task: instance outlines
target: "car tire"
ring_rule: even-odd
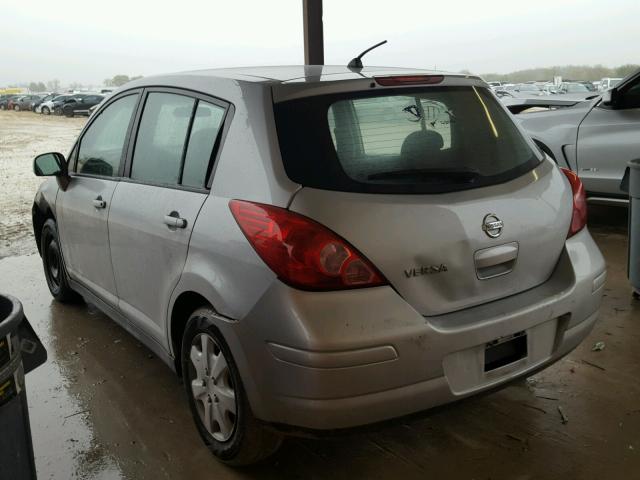
[[[211,308],[200,308],[191,315],[186,326],[182,343],[182,368],[184,384],[190,409],[200,435],[213,454],[222,462],[234,466],[242,466],[256,463],[276,452],[282,443],[282,435],[265,427],[253,415],[237,368],[228,346],[214,323],[215,313]],[[202,358],[209,358],[203,364]]]
[[[74,117],[74,113],[72,112],[66,111],[68,112],[63,112],[65,116],[65,117],[70,118]]]
[[[20,106],[18,105],[14,105],[13,109],[17,112],[18,111],[20,111]]]
[[[45,115],[50,115],[50,113],[51,113],[49,108],[45,106],[41,108],[41,113]]]
[[[40,250],[47,284],[53,298],[62,303],[69,303],[78,301],[81,297],[70,286],[68,282],[67,273],[59,242],[56,222],[52,219],[48,219],[43,226],[40,239],[41,243],[41,249]]]

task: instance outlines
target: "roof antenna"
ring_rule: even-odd
[[[359,70],[363,69],[362,57],[369,52],[374,49],[382,45],[387,43],[387,40],[384,40],[372,46],[364,51],[358,56],[354,58],[349,62],[347,67],[352,71]]]

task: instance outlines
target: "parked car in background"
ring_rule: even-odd
[[[69,94],[60,99],[54,100],[52,107],[51,112],[57,115],[63,115],[63,107],[68,104],[75,103],[80,101],[84,98],[85,94]]]
[[[493,91],[500,89],[502,86],[502,82],[496,81],[491,81],[486,83],[492,88],[490,89],[495,90]]]
[[[7,103],[7,110],[14,110],[16,104],[21,101],[21,99],[25,96],[23,95],[19,95],[12,97]]]
[[[513,88],[513,92],[517,94],[516,96],[524,96],[528,97],[535,96],[541,96],[546,95],[543,89],[539,86],[533,83],[521,83],[523,84],[518,84]]]
[[[600,81],[599,90],[602,91],[606,91],[618,85],[622,80],[621,78],[611,78],[608,77],[604,78]]]
[[[45,96],[41,94],[31,94],[20,97],[12,102],[12,109],[16,111],[29,111],[33,110],[33,105]]]
[[[8,94],[0,96],[0,110],[7,110],[9,102],[13,100],[15,98],[19,96],[20,95],[11,94]]]
[[[90,116],[90,108],[97,105],[104,100],[105,96],[103,95],[90,95],[85,95],[73,102],[65,102],[62,108],[62,114],[68,117],[72,117],[76,115],[83,115]]]
[[[552,108],[545,111],[516,115],[518,121],[545,153],[551,157],[561,166],[568,167],[580,176],[591,200],[603,203],[626,203],[627,194],[620,189],[620,184],[629,161],[640,157],[640,70],[623,80],[618,85],[589,101],[577,101],[568,107],[566,103],[541,100],[537,105],[531,104],[537,108],[546,106]],[[507,107],[516,113],[520,107],[516,104],[512,104]]]
[[[519,83],[521,84],[509,85],[496,90],[496,94],[500,97],[513,98],[528,98],[542,96],[546,95],[545,91],[540,87],[533,83]]]
[[[557,94],[558,90],[558,88],[555,84],[551,83],[546,83],[540,87],[547,95]]]
[[[596,92],[597,90],[595,86],[592,82],[588,81],[578,81],[575,83],[579,83],[583,85],[587,88],[588,91],[592,92]]]
[[[181,375],[189,406],[201,438],[221,461],[235,465],[254,463],[276,451],[284,432],[333,431],[404,416],[500,387],[550,365],[577,347],[596,323],[606,275],[605,261],[586,227],[586,207],[579,177],[544,156],[480,78],[470,75],[376,67],[366,68],[309,65],[198,71],[139,79],[126,85],[101,105],[85,126],[67,159],[60,153],[43,154],[34,160],[35,174],[53,176],[39,187],[32,210],[34,231],[50,292],[60,302],[83,296],[131,332]]]
[[[33,111],[37,113],[41,113],[41,111],[42,105],[54,99],[60,95],[59,93],[49,93],[41,98],[39,101],[34,102],[33,107]]]
[[[70,94],[59,94],[51,99],[43,101],[35,110],[42,114],[48,115],[55,112],[55,109],[61,106],[64,100],[71,98],[74,95]]]
[[[571,99],[582,100],[598,97],[598,93],[594,91],[596,89],[590,90],[584,83],[578,82],[563,82],[559,87],[557,93]]]
[[[100,106],[102,102],[100,103],[95,105],[89,108],[89,116],[93,115],[95,112]]]

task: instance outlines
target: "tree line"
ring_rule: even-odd
[[[109,79],[104,79],[104,85],[110,87],[118,87],[123,85],[129,82],[143,77],[141,75],[129,77],[128,75],[119,74]]]
[[[54,92],[62,92],[62,85],[59,79],[54,79],[46,82],[39,81],[37,82],[22,83],[14,85],[9,85],[9,88],[13,88],[17,87],[22,88],[28,88],[30,92],[43,92],[47,91]],[[103,85],[109,87],[118,87],[124,85],[130,81],[142,78],[142,75],[129,77],[128,75],[119,74],[103,81]],[[78,82],[72,82],[67,85],[65,89],[72,90],[80,90],[88,86]]]
[[[481,77],[487,81],[497,81],[513,83],[517,83],[534,80],[539,81],[551,81],[556,76],[560,76],[566,80],[591,81],[596,81],[607,77],[622,78],[638,70],[640,65],[632,64],[628,64],[611,68],[600,65],[568,65],[526,69],[505,74],[489,73],[482,74]]]

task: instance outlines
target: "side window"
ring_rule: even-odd
[[[182,157],[195,101],[193,98],[171,93],[152,92],[148,94],[143,114],[140,123],[132,161],[131,178],[145,182],[173,185],[179,184]]]
[[[76,170],[79,173],[106,176],[113,176],[117,174],[122,156],[127,130],[138,99],[138,94],[127,96],[117,100],[104,109],[90,126],[81,139]]]
[[[622,102],[623,108],[640,108],[640,80],[636,80],[636,82],[626,89],[622,94]]]
[[[187,186],[201,188],[205,186],[207,169],[224,115],[225,108],[201,101],[198,104],[193,122],[186,154],[185,158],[181,184]]]

